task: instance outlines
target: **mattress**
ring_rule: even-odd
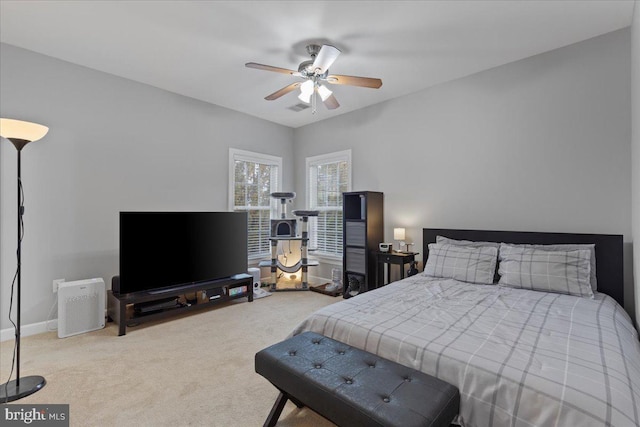
[[[609,296],[596,292],[595,299],[490,285],[475,285],[448,279],[434,279],[420,274],[326,307],[316,312],[295,328],[294,333],[313,331],[437,377],[458,387],[461,395],[461,409],[456,423],[466,426],[640,426],[640,345],[637,334],[626,312]]]

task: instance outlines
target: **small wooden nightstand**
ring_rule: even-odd
[[[418,252],[377,252],[376,255],[377,264],[387,264],[386,284],[390,283],[390,275],[391,265],[395,264],[400,266],[400,277],[402,280],[405,276],[404,265],[408,264],[415,261],[415,256],[419,254]],[[380,273],[380,269],[377,269],[376,280],[376,287],[380,287],[385,285],[382,275]]]

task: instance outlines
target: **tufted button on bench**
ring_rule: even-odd
[[[255,370],[281,391],[264,425],[269,426],[275,425],[288,399],[300,407],[306,406],[340,426],[433,427],[448,427],[459,411],[460,397],[457,387],[429,375],[312,332],[305,332],[258,352],[255,357]]]

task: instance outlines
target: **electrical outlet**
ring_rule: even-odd
[[[53,293],[57,293],[59,285],[65,282],[65,281],[64,277],[63,279],[54,279],[52,283]]]

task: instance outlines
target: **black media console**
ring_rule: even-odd
[[[109,291],[108,296],[108,318],[119,325],[119,336],[126,335],[126,327],[164,318],[187,311],[207,307],[222,302],[244,297],[248,297],[249,302],[253,302],[253,293],[252,276],[244,273],[233,277],[202,283],[179,286],[173,288],[119,295]],[[112,281],[118,281],[119,277],[115,276]]]

